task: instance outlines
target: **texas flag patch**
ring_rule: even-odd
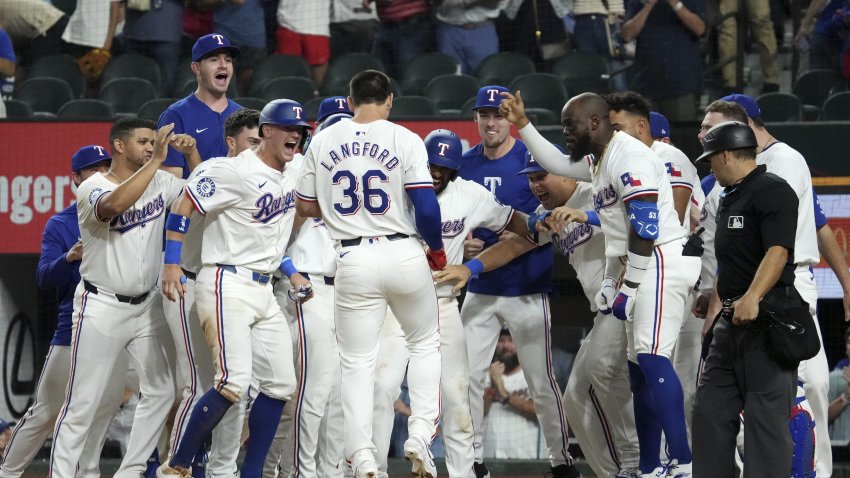
[[[630,186],[632,187],[641,186],[642,184],[638,176],[630,173],[625,173],[620,176],[623,186]]]

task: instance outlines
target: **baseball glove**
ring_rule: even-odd
[[[111,58],[111,53],[108,51],[101,48],[96,48],[91,50],[77,60],[79,68],[85,77],[90,83],[98,80],[102,74],[107,64]]]

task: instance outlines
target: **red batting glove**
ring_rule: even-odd
[[[437,271],[443,270],[447,264],[446,254],[444,249],[437,250],[428,250],[426,254],[429,266],[432,270]]]

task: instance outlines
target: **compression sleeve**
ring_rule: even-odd
[[[568,155],[563,153],[553,144],[544,138],[536,128],[530,123],[518,131],[523,141],[535,160],[545,169],[550,173],[572,178],[581,181],[589,182],[591,179],[589,166],[583,157],[582,161],[573,162]]]
[[[406,190],[409,197],[414,207],[414,211],[416,226],[417,230],[430,249],[435,250],[443,249],[441,226],[441,212],[435,191],[431,188],[411,188]]]

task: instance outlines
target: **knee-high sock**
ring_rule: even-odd
[[[202,396],[194,408],[182,439],[176,452],[170,460],[169,465],[190,468],[195,454],[210,437],[213,430],[233,403],[214,389],[210,389]]]
[[[249,439],[245,457],[241,471],[240,476],[246,478],[261,478],[263,470],[264,463],[280,421],[285,404],[284,400],[271,398],[261,393],[257,397],[252,406],[249,418]]]
[[[681,383],[670,360],[663,356],[648,354],[638,354],[637,358],[652,398],[657,419],[661,425],[667,442],[667,450],[670,458],[684,464],[692,461],[691,451],[688,440],[684,409],[684,399]]]
[[[642,473],[649,473],[661,464],[660,459],[660,448],[662,428],[656,414],[651,395],[642,371],[639,365],[629,360],[628,364],[631,389],[633,394],[633,402],[636,430],[638,436],[640,457],[639,466]]]

